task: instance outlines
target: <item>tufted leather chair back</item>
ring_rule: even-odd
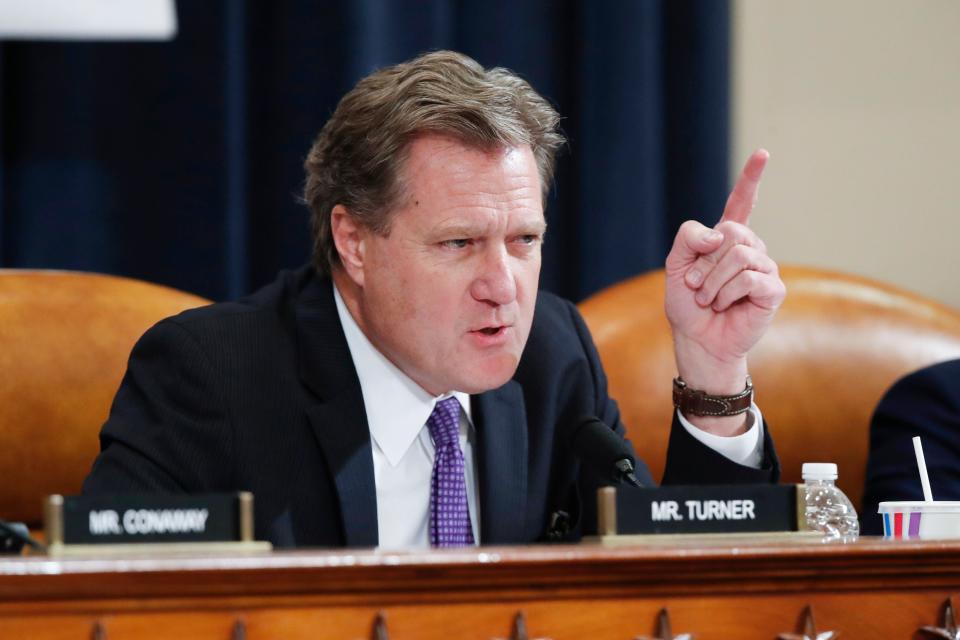
[[[782,465],[784,482],[799,482],[802,462],[836,462],[839,467],[839,484],[859,509],[862,495],[868,448],[870,416],[885,391],[901,376],[932,363],[960,357],[960,311],[913,293],[880,282],[837,272],[792,265],[780,267],[788,296],[769,331],[751,353],[749,365],[756,391],[756,400],[772,433]],[[663,312],[664,272],[658,269],[614,285],[585,300],[579,307],[593,335],[609,379],[610,393],[618,402],[634,445],[657,479],[662,476],[671,410],[671,379],[676,375],[670,331]]]
[[[0,518],[27,523],[33,529],[41,527],[43,497],[54,493],[77,494],[98,450],[98,434],[127,365],[127,358],[136,340],[158,320],[191,307],[207,304],[208,300],[163,286],[116,276],[74,272],[19,270],[0,270],[0,482]]]

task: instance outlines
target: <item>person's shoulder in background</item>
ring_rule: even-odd
[[[871,420],[869,453],[861,517],[863,534],[882,534],[881,520],[876,516],[879,502],[894,500],[922,500],[923,496],[912,443],[913,436],[921,437],[933,495],[936,500],[960,500],[960,358],[924,368],[897,381],[881,400]]]

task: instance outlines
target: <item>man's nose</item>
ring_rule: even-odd
[[[498,305],[504,305],[513,302],[516,297],[516,284],[513,271],[510,262],[511,258],[503,246],[489,249],[485,255],[478,274],[473,283],[471,291],[474,298],[478,300]]]

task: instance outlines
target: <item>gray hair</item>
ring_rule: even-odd
[[[486,150],[529,145],[536,161],[545,201],[552,180],[557,150],[566,142],[558,128],[559,114],[527,82],[509,70],[498,67],[487,70],[471,58],[453,51],[436,51],[378,71],[360,80],[342,99],[313,144],[305,161],[306,181],[303,197],[310,210],[314,237],[313,260],[318,271],[328,272],[341,262],[332,237],[331,211],[339,203],[359,222],[377,233],[389,233],[390,213],[403,194],[401,170],[410,143],[418,135],[428,133],[446,134],[470,146]]]

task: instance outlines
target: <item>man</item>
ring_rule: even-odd
[[[84,492],[250,490],[256,495],[256,535],[280,545],[413,547],[529,542],[544,538],[559,513],[571,514],[570,539],[596,526],[580,516],[601,480],[580,469],[568,435],[584,416],[596,416],[621,436],[625,431],[587,330],[572,304],[537,291],[545,202],[560,137],[557,112],[524,81],[504,69],[486,70],[460,53],[437,52],[371,74],[343,98],[308,155],[305,200],[311,209],[315,238],[314,265],[287,274],[247,299],[188,312],[154,326],[137,344],[101,439],[102,450],[84,487]],[[688,404],[696,395],[683,394],[687,418],[675,417],[665,481],[770,481],[777,476],[775,457],[749,393],[745,355],[766,329],[785,290],[761,241],[745,226],[767,155],[760,151],[751,158],[715,230],[690,221],[681,228],[667,262],[667,313],[674,331],[679,372],[688,389],[734,398],[735,411],[716,411],[721,403]],[[641,465],[641,480],[654,482]]]
[[[878,514],[878,504],[883,501],[924,500],[912,442],[913,436],[920,436],[934,499],[947,501],[960,500],[960,360],[951,360],[921,369],[897,381],[881,400],[871,420],[870,445],[861,518],[863,534],[883,535],[882,521]]]

